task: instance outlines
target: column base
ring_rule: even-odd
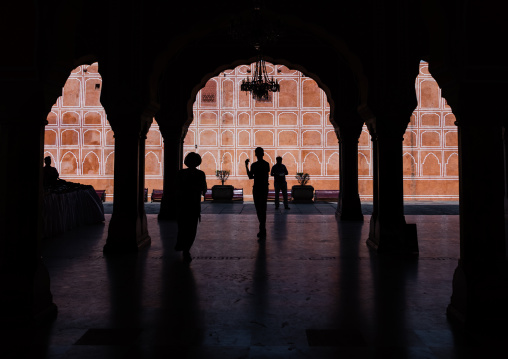
[[[109,238],[103,248],[103,252],[105,255],[126,254],[131,253],[135,253],[139,252],[143,248],[150,246],[151,242],[151,238],[147,233],[134,239],[129,239],[125,238],[113,240]]]
[[[339,220],[344,221],[364,221],[364,217],[362,212],[354,211],[342,211],[342,212],[337,208],[335,215]]]
[[[450,303],[447,308],[447,316],[450,322],[463,329],[469,333],[477,337],[486,337],[501,334],[508,335],[508,328],[505,324],[508,320],[508,279],[506,269],[501,270],[492,266],[485,265],[484,268],[475,268],[470,275],[466,275],[460,259],[459,263],[454,273],[453,280],[453,290]]]
[[[379,228],[379,224],[371,222],[369,237],[366,242],[368,247],[378,253],[391,254],[418,255],[419,251],[418,247],[417,232],[416,224],[409,224],[403,223],[401,228],[397,230],[392,229],[383,233]]]
[[[340,194],[338,203],[336,211],[336,218],[342,221],[363,221],[364,217],[362,212],[360,199],[359,194],[353,195],[344,195]]]
[[[4,328],[23,328],[48,322],[56,318],[58,311],[57,307],[53,301],[52,294],[50,290],[50,280],[48,272],[41,259],[32,275],[26,273],[22,274],[18,273],[11,273],[2,268],[2,274],[0,278],[3,287],[0,293],[0,300],[2,304],[0,307],[0,320]]]

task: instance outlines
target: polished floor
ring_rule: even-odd
[[[290,211],[268,209],[268,234],[265,244],[256,241],[257,219],[249,204],[239,214],[233,206],[206,204],[195,244],[191,252],[194,259],[189,266],[182,262],[180,253],[173,251],[177,225],[173,222],[158,222],[155,214],[147,214],[152,244],[137,255],[104,257],[102,251],[107,235],[109,214],[105,224],[88,226],[60,235],[46,243],[43,255],[51,277],[52,292],[59,311],[57,319],[49,325],[38,328],[29,343],[13,348],[3,357],[36,358],[204,358],[208,359],[275,358],[506,358],[506,348],[478,342],[451,326],[445,314],[451,293],[451,282],[459,252],[459,217],[455,215],[406,215],[407,223],[417,223],[420,255],[412,258],[386,257],[370,252],[366,245],[370,216],[365,216],[365,222],[338,222],[326,206],[331,204],[293,205]]]

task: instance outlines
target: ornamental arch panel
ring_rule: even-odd
[[[79,115],[77,112],[71,111],[66,111],[68,112],[64,112],[62,118],[62,125],[79,125]]]
[[[411,130],[407,130],[404,134],[403,139],[403,146],[410,147],[414,147],[418,146],[417,138],[417,134],[416,132]]]
[[[222,106],[225,107],[233,107],[234,105],[234,82],[230,80],[224,80],[222,83]]]
[[[230,175],[234,175],[233,170],[233,155],[228,151],[224,153],[223,152],[221,163],[221,169],[224,170],[229,171]]]
[[[339,154],[336,152],[331,155],[328,159],[326,166],[326,175],[331,176],[338,176],[340,173],[340,161]]]
[[[60,163],[60,174],[63,175],[77,175],[79,174],[78,163],[76,155],[73,152],[69,151],[62,156]]]
[[[413,177],[417,175],[417,168],[416,161],[413,155],[407,152],[403,154],[403,176],[409,176]]]
[[[230,130],[224,130],[221,135],[221,146],[230,147],[234,147],[235,145],[234,137],[235,137],[233,132]]]
[[[83,135],[83,145],[86,146],[100,146],[101,144],[101,132],[98,130],[86,130]]]
[[[309,146],[313,147],[316,146],[320,146],[322,145],[322,141],[321,137],[322,133],[320,131],[314,130],[307,130],[302,132],[302,146]]]
[[[262,146],[273,147],[274,145],[274,134],[272,131],[268,130],[259,130],[254,132],[254,146],[259,146],[264,147]]]
[[[290,179],[295,178],[292,176],[295,176],[297,172],[299,172],[298,168],[298,164],[297,160],[294,155],[290,152],[286,152],[281,156],[283,159],[283,163],[288,171],[288,178]]]
[[[437,147],[441,146],[441,136],[439,132],[435,131],[423,131],[421,135],[421,142],[422,140],[421,146],[424,147]]]
[[[281,147],[297,147],[298,145],[298,132],[294,130],[282,130],[278,132],[278,146]]]
[[[321,162],[318,157],[316,153],[312,152],[311,152],[307,154],[306,154],[302,164],[303,170],[303,172],[309,173],[309,175],[314,176],[321,176],[322,173],[321,168]]]
[[[82,169],[83,175],[99,175],[100,173],[100,163],[99,158],[95,152],[91,151],[86,154],[82,164]]]
[[[421,171],[423,176],[440,176],[441,174],[441,164],[437,156],[433,153],[428,153],[424,158],[424,159],[421,166],[422,167]]]
[[[162,137],[160,131],[154,128],[150,128],[146,136],[146,143],[145,141],[146,146],[158,146],[156,147],[162,146]]]
[[[279,81],[280,87],[280,91],[278,96],[279,100],[279,107],[286,108],[293,108],[298,106],[298,85],[296,81],[292,79],[283,79]]]
[[[448,147],[457,147],[458,145],[458,133],[455,131],[449,131],[445,133],[445,146]]]
[[[250,147],[251,145],[251,136],[249,131],[245,130],[242,130],[238,132],[238,146],[241,147]]]
[[[145,174],[148,175],[152,175],[156,176],[162,174],[161,169],[161,162],[159,157],[155,152],[151,151],[149,151],[149,152],[145,154]]]
[[[367,157],[363,152],[359,152],[358,155],[358,175],[361,176],[369,176],[370,174],[370,165],[369,161]]]
[[[459,176],[459,158],[457,153],[453,153],[448,156],[448,157],[445,164],[445,175],[448,176]]]
[[[114,162],[115,160],[114,151],[112,151],[106,156],[105,165],[105,174],[108,175],[114,175]]]
[[[48,125],[57,125],[58,123],[58,116],[56,112],[52,111],[50,111],[46,119],[48,123]]]
[[[92,111],[91,112],[87,112],[84,117],[84,124],[93,126],[102,125],[102,116],[100,112]]]
[[[208,130],[202,130],[199,134],[199,145],[202,146],[210,146],[215,147],[218,145],[217,134],[216,130],[210,129],[206,129]]]
[[[44,142],[45,146],[57,146],[57,140],[58,136],[57,135],[57,131],[52,129],[45,129],[45,131]]]
[[[68,129],[61,132],[61,145],[66,146],[79,146],[79,132],[76,130]]]
[[[85,106],[96,107],[101,106],[100,100],[102,81],[100,78],[94,78],[92,79],[87,79],[85,82]]]
[[[216,157],[210,152],[207,152],[202,155],[202,162],[200,166],[199,167],[206,175],[211,176],[215,176],[216,171],[218,168]]]
[[[321,107],[321,90],[318,85],[314,80],[310,79],[305,79],[302,83],[302,107]]]
[[[278,125],[281,126],[289,126],[294,127],[298,126],[298,117],[296,113],[292,112],[283,112],[278,115]]]

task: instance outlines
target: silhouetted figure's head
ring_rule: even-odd
[[[46,156],[44,159],[44,161],[45,165],[49,167],[50,165],[51,167],[51,158],[50,156]]]
[[[262,147],[257,147],[255,150],[255,155],[258,159],[262,159],[264,155],[264,151]]]
[[[277,164],[281,164],[282,162],[282,157],[281,156],[277,156],[276,158],[276,162]]]
[[[192,152],[190,152],[185,158],[184,163],[187,167],[191,168],[195,168],[200,165],[202,161],[201,157],[198,153]]]

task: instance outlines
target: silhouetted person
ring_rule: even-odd
[[[289,174],[286,167],[282,162],[282,157],[278,156],[276,158],[276,163],[271,170],[271,174],[274,178],[275,200],[275,209],[279,208],[279,194],[281,190],[283,194],[283,200],[285,209],[290,209],[288,205],[287,188],[287,184],[285,176]]]
[[[59,177],[59,174],[56,168],[51,166],[51,158],[52,157],[48,156],[44,158],[45,165],[43,168],[43,186],[46,187],[50,187],[54,185],[57,181]]]
[[[192,152],[185,157],[184,163],[188,168],[178,171],[177,176],[177,200],[178,212],[177,217],[178,229],[177,242],[175,248],[178,251],[183,251],[183,260],[189,263],[192,259],[190,253],[190,249],[194,242],[197,230],[197,225],[200,220],[201,200],[201,195],[205,195],[207,188],[205,173],[195,168],[201,164],[201,158],[199,154]]]
[[[257,158],[257,162],[252,163],[250,171],[248,166],[250,159],[245,159],[245,165],[249,179],[254,179],[253,192],[253,197],[259,223],[259,233],[256,235],[261,239],[266,239],[266,213],[267,207],[268,187],[269,183],[268,181],[270,169],[270,165],[263,159],[264,153],[264,149],[258,146],[255,150],[255,154]]]

